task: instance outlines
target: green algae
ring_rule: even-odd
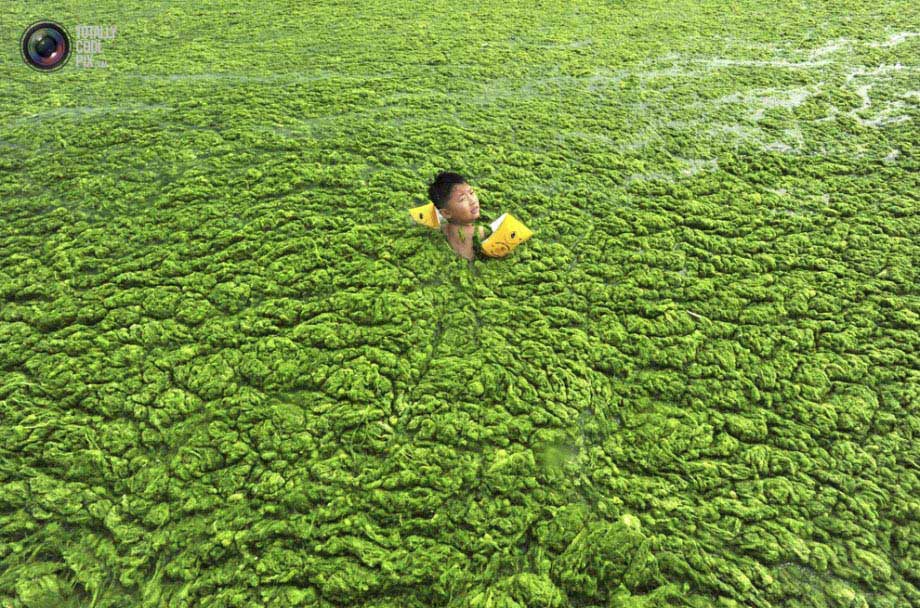
[[[0,606],[896,606],[920,604],[920,482],[918,478],[920,298],[918,280],[916,30],[907,2],[789,7],[545,2],[536,7],[481,1],[463,8],[390,2],[317,7],[169,7],[126,5],[100,10],[121,32],[109,49],[110,72],[29,73],[10,52],[0,103],[0,426]],[[470,177],[489,216],[508,211],[542,234],[506,260],[459,261],[443,241],[402,217],[437,171],[450,168]],[[0,7],[0,29],[12,41],[33,20],[21,4]],[[200,24],[222,24],[209,35],[237,51],[204,61]],[[66,24],[90,18],[80,2],[56,3],[53,16]],[[255,52],[267,35],[287,53]]]

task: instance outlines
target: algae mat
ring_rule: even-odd
[[[516,2],[196,3],[72,2],[0,4],[0,430],[0,607],[339,606],[561,607],[566,606],[920,606],[918,286],[918,88],[920,23],[913,3]],[[466,262],[407,216],[439,169],[467,174],[489,216],[509,211],[537,233],[505,260]],[[109,67],[42,74],[23,67],[14,41],[37,18],[118,26],[118,35],[103,46]]]

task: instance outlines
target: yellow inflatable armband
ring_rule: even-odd
[[[409,212],[414,221],[424,226],[435,229],[440,228],[440,215],[436,207],[432,201],[427,204],[410,209]]]
[[[504,257],[520,244],[529,239],[533,233],[521,222],[509,213],[504,213],[491,224],[492,234],[482,242],[481,247],[484,254],[491,257]]]

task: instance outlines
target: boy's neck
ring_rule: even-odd
[[[454,225],[459,225],[468,226],[473,224],[474,222],[473,221],[467,222],[459,222],[449,219],[448,218],[448,223]]]

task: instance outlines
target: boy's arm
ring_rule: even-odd
[[[472,247],[473,256],[476,257],[482,253],[482,242],[488,229],[486,226],[477,226],[474,232],[473,237],[473,249]]]

